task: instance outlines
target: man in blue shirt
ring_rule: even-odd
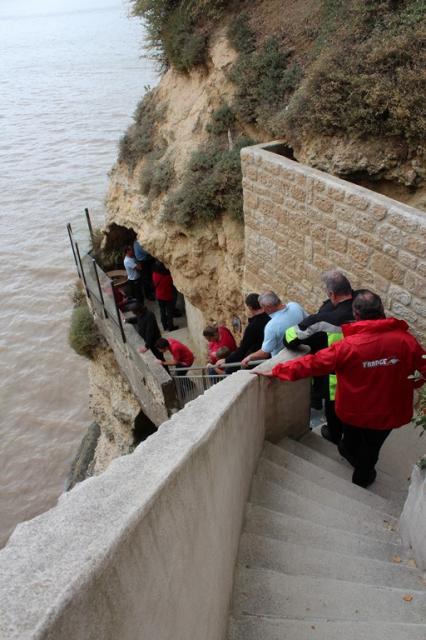
[[[259,295],[259,303],[262,308],[270,317],[270,321],[266,324],[264,332],[264,338],[261,349],[245,357],[242,361],[243,366],[247,366],[250,361],[264,359],[277,355],[284,347],[283,340],[285,331],[290,327],[300,323],[307,315],[304,309],[297,303],[292,301],[284,304],[274,292],[268,291]]]

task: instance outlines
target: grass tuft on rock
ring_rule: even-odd
[[[86,303],[75,307],[72,312],[69,334],[69,343],[71,347],[77,354],[90,359],[93,358],[94,352],[100,341],[100,336],[92,315]]]

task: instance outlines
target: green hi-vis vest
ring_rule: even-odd
[[[337,376],[334,374],[329,374],[329,397],[330,401],[334,401],[335,399],[337,383]],[[341,340],[343,337],[343,332],[335,332],[333,333],[327,333],[327,338],[328,346],[330,346],[334,343]]]
[[[298,339],[297,331],[297,325],[292,327],[291,327],[286,330],[284,335],[286,340],[287,344],[290,344],[293,340]]]

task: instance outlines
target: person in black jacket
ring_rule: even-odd
[[[318,312],[307,317],[298,325],[287,329],[284,336],[284,345],[291,349],[296,348],[301,344],[308,345],[311,349],[311,354],[329,346],[343,337],[341,325],[354,320],[352,306],[354,294],[350,282],[343,273],[334,270],[322,273],[322,278],[328,297],[319,308]],[[315,402],[324,398],[324,405],[327,424],[321,428],[321,433],[324,438],[338,445],[342,435],[342,423],[336,415],[334,409],[335,391],[337,382],[335,374],[313,379],[313,400],[312,405],[317,408]]]
[[[269,315],[263,311],[259,304],[259,294],[255,293],[251,293],[246,296],[245,301],[248,311],[248,324],[245,330],[240,344],[238,348],[225,358],[220,360],[215,364],[218,366],[225,364],[240,363],[244,357],[257,351],[261,348],[264,337],[264,330],[265,326],[271,319]],[[230,367],[226,370],[231,372],[239,368],[237,364],[236,368]]]
[[[139,348],[139,352],[143,353],[149,350],[159,359],[163,359],[162,353],[158,351],[155,346],[156,342],[161,338],[161,334],[155,315],[143,305],[139,303],[134,303],[128,308],[136,315],[136,321],[134,322],[137,331],[144,341],[146,345]]]

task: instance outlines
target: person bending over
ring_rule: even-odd
[[[170,338],[161,338],[156,341],[155,346],[156,349],[163,354],[164,360],[159,360],[159,363],[165,366],[172,366],[176,367],[176,374],[182,376],[187,375],[187,368],[192,366],[194,359],[194,355],[190,349],[184,344],[177,340]]]

